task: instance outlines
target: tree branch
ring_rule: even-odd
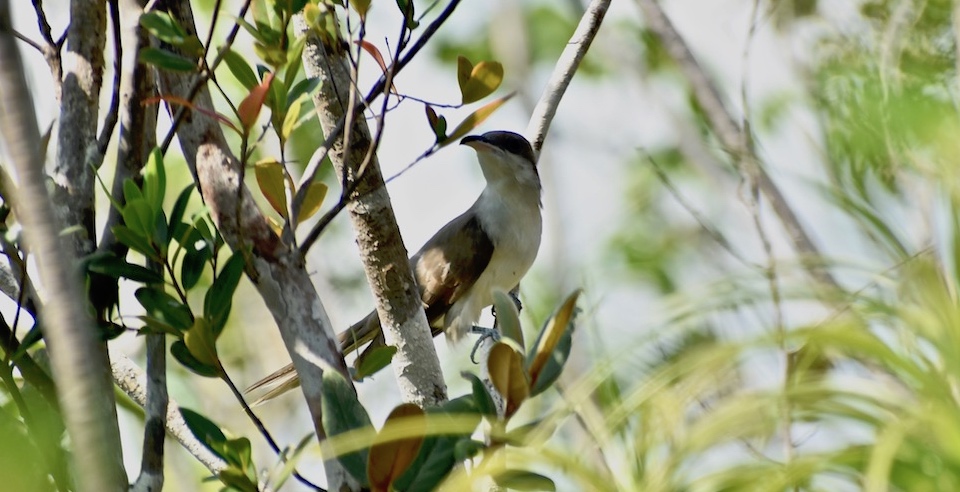
[[[234,251],[243,251],[247,259],[246,272],[272,314],[296,369],[303,376],[301,387],[311,414],[318,440],[322,442],[326,438],[322,423],[322,374],[324,370],[336,370],[349,379],[346,366],[336,344],[331,323],[305,268],[304,258],[299,251],[283,244],[255,203],[249,191],[241,181],[241,164],[230,151],[218,121],[199,112],[189,110],[183,118],[177,135],[188,164],[198,180],[201,193],[224,239]],[[190,75],[159,71],[161,94],[187,98],[194,85]],[[170,0],[157,5],[169,12],[189,34],[197,34],[189,0]],[[329,487],[336,491],[349,476],[336,459],[330,458],[324,463]],[[213,108],[209,91],[203,86],[197,92],[193,103],[198,107]],[[180,53],[195,58],[195,54]]]
[[[744,137],[743,131],[726,108],[718,90],[702,69],[684,40],[676,30],[656,0],[635,0],[643,12],[647,26],[662,42],[666,50],[675,61],[690,84],[692,92],[706,116],[707,121],[716,137],[733,158],[739,170],[749,182],[755,182],[759,190],[768,201],[785,229],[794,248],[801,256],[801,261],[810,277],[824,285],[838,289],[842,288],[821,262],[822,254],[814,243],[780,190],[763,168],[751,145],[752,139]]]
[[[299,34],[308,36],[303,53],[303,66],[308,76],[320,78],[320,89],[313,99],[321,127],[327,135],[344,122],[353,122],[345,131],[350,137],[333,142],[328,154],[340,175],[344,176],[343,189],[353,188],[343,198],[350,200],[347,207],[356,234],[364,270],[372,290],[386,343],[398,347],[392,365],[404,400],[423,406],[434,405],[446,400],[446,387],[422,304],[418,286],[414,278],[376,156],[376,147],[365,120],[357,117],[355,85],[343,45],[339,40],[326,44],[309,30],[299,16],[296,25]],[[386,75],[383,86],[387,88],[399,64],[396,60]]]
[[[534,150],[538,157],[541,150],[548,131],[560,102],[568,86],[597,33],[612,0],[593,0],[583,15],[577,27],[560,56],[557,63],[540,99],[535,107],[525,134],[529,137]]]
[[[12,31],[9,4],[4,0],[0,4],[0,99],[3,110],[0,114],[0,131],[6,140],[7,148],[16,167],[20,183],[16,196],[26,237],[37,260],[40,277],[46,293],[43,315],[46,340],[49,344],[53,370],[57,383],[57,391],[73,450],[72,455],[79,491],[121,491],[127,488],[126,476],[120,454],[120,442],[112,386],[109,382],[109,372],[103,374],[102,359],[96,356],[104,347],[84,310],[82,290],[71,260],[75,252],[62,246],[58,236],[60,229],[47,194],[40,154],[40,137],[24,75],[24,70]],[[83,22],[86,7],[96,11],[96,5],[74,2],[74,22]],[[73,79],[71,91],[80,88]],[[73,118],[74,123],[83,122],[78,118]]]
[[[176,401],[168,400],[164,425],[166,432],[180,443],[183,448],[193,456],[214,475],[227,468],[227,463],[213,453],[191,432],[181,414],[179,406]],[[135,363],[123,354],[116,352],[111,352],[113,377],[119,388],[140,406],[146,408],[148,404],[148,386],[147,377]]]

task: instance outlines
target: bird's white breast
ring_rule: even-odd
[[[477,214],[484,232],[491,238],[494,249],[488,265],[467,294],[451,308],[446,321],[448,335],[455,339],[464,334],[479,318],[481,311],[493,303],[493,290],[509,291],[517,285],[533,264],[540,246],[542,226],[538,191],[523,193],[511,193],[517,190],[501,190],[488,186],[475,204]]]

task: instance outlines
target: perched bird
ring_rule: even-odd
[[[521,135],[506,131],[493,131],[477,136],[467,136],[459,142],[476,150],[486,186],[472,206],[437,232],[410,260],[419,288],[427,319],[434,336],[444,331],[453,342],[460,339],[476,324],[483,309],[493,304],[494,290],[510,291],[515,288],[534,262],[540,245],[542,228],[541,210],[541,184],[536,166],[536,156],[530,143]],[[378,315],[375,310],[338,336],[344,356],[371,341],[371,347],[383,345],[383,336]],[[259,400],[269,399],[297,386],[299,382],[291,364],[250,386],[248,392],[272,383],[280,384]]]

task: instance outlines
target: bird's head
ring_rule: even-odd
[[[478,135],[472,135],[463,138],[460,143],[471,147],[477,151],[479,162],[486,181],[491,185],[509,185],[516,184],[533,187],[540,190],[540,181],[536,165],[536,157],[532,147],[528,140],[519,134],[507,131],[493,131]]]

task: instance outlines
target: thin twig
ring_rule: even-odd
[[[759,190],[770,203],[796,250],[802,256],[802,263],[811,278],[824,285],[836,289],[843,289],[820,261],[823,255],[814,243],[780,190],[763,168],[752,148],[744,146],[741,129],[724,105],[719,91],[700,66],[684,40],[672,24],[656,0],[635,0],[644,15],[647,26],[662,42],[666,50],[677,63],[690,84],[695,98],[706,115],[709,125],[721,144],[731,155],[735,163],[742,168],[742,172],[753,176]]]
[[[105,154],[118,120],[118,116],[120,101],[122,70],[122,38],[120,16],[118,4],[118,0],[109,0],[110,15],[113,34],[114,54],[114,74],[113,87],[110,105],[98,140],[98,151],[101,156]],[[97,169],[103,162],[102,158],[97,161]]]
[[[394,59],[399,60],[381,76],[368,93],[362,104],[356,105],[353,109],[354,113],[364,111],[378,97],[384,93],[384,89],[387,85],[388,73],[391,81],[426,44],[439,28],[450,16],[459,4],[461,0],[452,0],[431,24],[426,27],[421,35],[405,54]],[[301,194],[305,195],[311,183],[316,179],[322,162],[344,130],[345,117],[339,120],[337,124],[329,133],[325,141],[319,148],[319,156],[310,163],[305,170],[302,178],[298,184],[298,191],[296,199],[302,200]],[[301,245],[300,249],[303,254],[307,253],[312,245],[335,216],[345,208],[349,201],[358,197],[352,197],[353,191],[349,194],[341,194],[341,198],[310,231]]]

